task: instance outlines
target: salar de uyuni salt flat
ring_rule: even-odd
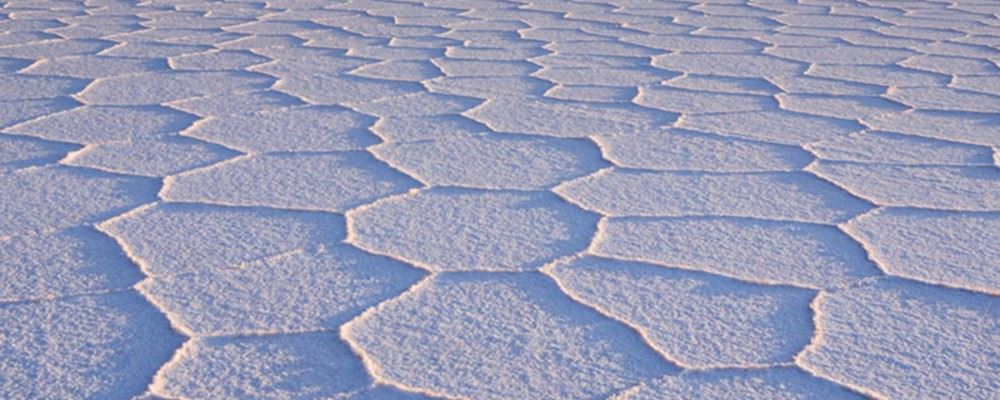
[[[1000,0],[1,0],[0,22],[0,399],[209,399],[1000,399]]]

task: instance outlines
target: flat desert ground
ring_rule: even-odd
[[[1000,0],[247,0],[5,0],[0,3],[0,399],[938,399],[1000,399]]]

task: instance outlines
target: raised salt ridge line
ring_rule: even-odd
[[[457,186],[498,189],[544,190],[565,181],[593,172],[607,164],[602,161],[599,149],[585,140],[519,137],[482,136],[404,143],[389,143],[373,148],[372,152],[392,165],[415,176],[430,185],[441,186]]]
[[[75,227],[39,236],[16,236],[0,242],[0,281],[6,282],[0,290],[0,302],[51,298],[57,296],[126,289],[144,278],[124,255],[112,239],[84,227]]]
[[[154,276],[198,273],[202,271],[238,268],[247,263],[302,249],[311,249],[338,243],[344,236],[343,218],[333,214],[280,210],[263,208],[221,207],[198,204],[185,204],[161,203],[132,211],[101,224],[101,229],[116,238],[134,259],[140,260],[140,265],[146,273]]]
[[[559,194],[587,209],[609,216],[697,216],[710,215],[744,217],[781,220],[793,220],[818,223],[831,223],[846,220],[869,209],[871,205],[848,194],[828,183],[803,172],[735,174],[721,174],[690,172],[653,172],[612,169],[591,176],[568,182],[556,189]],[[787,200],[788,206],[775,209],[772,205]]]
[[[805,151],[798,147],[743,140],[716,135],[678,129],[651,131],[636,135],[605,135],[595,136],[594,140],[600,144],[605,156],[616,165],[629,168],[672,171],[739,172],[789,171],[800,170],[814,159]]]
[[[172,352],[183,340],[171,331],[166,320],[133,291],[95,296],[83,296],[44,302],[0,305],[0,348],[5,356],[0,365],[4,378],[0,383],[0,391],[11,398],[126,398],[141,393],[159,367],[169,359]]]
[[[366,388],[370,381],[356,357],[334,334],[324,332],[289,335],[199,339],[186,343],[170,366],[158,373],[152,385],[154,392],[173,398],[253,398],[268,399],[291,398],[318,398],[343,395]]]
[[[678,400],[703,397],[721,399],[788,399],[811,400],[848,399],[858,400],[864,397],[833,384],[811,376],[805,372],[790,368],[779,367],[768,369],[735,369],[685,373],[677,376],[670,375],[643,383],[614,397],[617,400],[643,400],[663,399]]]
[[[780,110],[768,111],[725,112],[713,114],[699,114],[682,117],[678,126],[686,129],[754,140],[793,145],[801,145],[845,135],[863,129],[857,122]]]
[[[321,154],[264,154],[245,157],[170,178],[169,183],[161,194],[166,200],[246,206],[259,206],[292,209],[342,211],[390,195],[404,192],[418,185],[415,181],[377,160],[366,152],[336,152]]]
[[[539,274],[470,273],[466,274],[440,274],[418,289],[389,302],[374,312],[350,323],[343,334],[377,367],[381,378],[410,387],[425,389],[455,397],[488,398],[532,397],[585,398],[606,396],[646,379],[668,372],[672,368],[643,343],[635,333],[564,297],[556,285]],[[437,341],[445,353],[422,344],[428,341]]]
[[[48,140],[88,144],[145,139],[177,133],[187,127],[197,119],[193,116],[158,106],[85,106],[39,118],[10,128],[9,132],[33,136]]]
[[[152,105],[223,92],[234,92],[267,88],[272,84],[273,78],[260,74],[248,72],[178,72],[159,71],[148,73],[119,76],[97,80],[78,95],[86,104],[123,105]]]
[[[15,235],[52,231],[87,224],[93,224],[149,201],[155,197],[156,184],[149,179],[109,174],[85,169],[52,165],[18,170],[0,174],[0,187],[4,188],[4,195],[0,200],[0,238]]]
[[[833,380],[869,389],[881,397],[900,398],[924,395],[944,397],[989,398],[996,391],[995,383],[989,381],[1000,369],[993,361],[1000,352],[996,327],[999,318],[996,297],[938,288],[916,283],[885,279],[876,283],[825,295],[820,303],[818,323],[822,339],[802,355],[798,362],[810,371]]]
[[[828,160],[881,164],[927,165],[931,164],[946,165],[990,165],[992,161],[992,153],[988,147],[965,144],[889,132],[875,131],[867,131],[813,143],[806,146],[821,159]]]
[[[0,134],[0,171],[7,172],[27,167],[44,165],[55,162],[64,157],[65,154],[79,147],[71,144],[57,143],[21,136]]]
[[[719,217],[637,218],[610,218],[602,223],[598,236],[591,249],[596,255],[655,263],[671,267],[702,271],[765,284],[782,284],[817,288],[843,286],[870,276],[878,275],[879,271],[867,259],[861,246],[835,227],[803,223]]]
[[[654,112],[625,105],[611,104],[598,104],[583,102],[570,102],[536,98],[523,98],[501,97],[490,100],[466,114],[470,118],[483,123],[493,129],[501,132],[531,134],[559,137],[584,137],[596,134],[632,134],[672,123],[673,118]]]
[[[801,399],[989,398],[1000,391],[996,378],[1000,239],[1000,4],[987,1],[606,1],[342,0],[48,2],[13,0],[0,6],[0,355],[0,397],[133,399],[252,398],[424,399],[428,398]]]
[[[861,241],[868,243],[870,252],[884,270],[892,274],[922,281],[951,286],[994,294],[1000,294],[1000,269],[996,268],[996,260],[1000,259],[1000,213],[974,213],[942,212],[908,209],[884,209],[851,221],[846,228]]]
[[[820,162],[811,166],[809,170],[820,176],[838,184],[849,191],[878,205],[962,211],[1000,211],[1000,170],[991,166],[919,166],[877,165],[835,162]]]
[[[790,361],[793,355],[808,343],[813,331],[808,305],[814,295],[813,291],[787,287],[755,285],[711,275],[644,264],[624,262],[595,258],[584,258],[570,262],[557,264],[549,270],[571,296],[607,314],[622,318],[643,331],[655,347],[686,367],[705,368],[721,366],[773,364]]]
[[[223,147],[179,136],[158,137],[138,139],[133,141],[89,145],[79,151],[70,154],[63,160],[63,164],[79,166],[119,173],[155,177],[162,177],[209,165],[239,154]]]
[[[546,192],[491,191],[454,188],[442,188],[420,191],[386,199],[348,212],[350,242],[366,250],[404,260],[433,271],[485,270],[490,271],[525,271],[536,270],[549,261],[563,255],[576,253],[586,247],[597,220],[596,216],[564,202],[554,195]]]
[[[358,150],[378,142],[377,138],[365,129],[374,122],[372,118],[341,107],[321,106],[296,107],[226,115],[210,118],[186,131],[186,135],[203,140],[220,144],[247,152],[312,152]]]
[[[418,270],[393,260],[366,254],[352,247],[336,245],[313,252],[295,252],[249,263],[240,269],[210,269],[196,273],[160,277],[143,283],[142,290],[189,331],[199,335],[230,335],[292,331],[334,330],[340,325],[373,305],[402,292],[425,275]]]

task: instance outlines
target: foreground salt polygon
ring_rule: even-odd
[[[440,0],[60,2],[14,0],[0,7],[0,354],[0,398],[348,398],[355,399],[488,398],[742,399],[923,398],[990,399],[999,394],[1000,291],[1000,5],[987,1],[782,0],[710,1],[494,1]]]

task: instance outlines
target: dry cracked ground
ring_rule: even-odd
[[[0,13],[0,399],[693,399],[997,399],[1000,393],[1000,4],[994,0],[507,1],[465,0],[148,0],[6,0]]]

